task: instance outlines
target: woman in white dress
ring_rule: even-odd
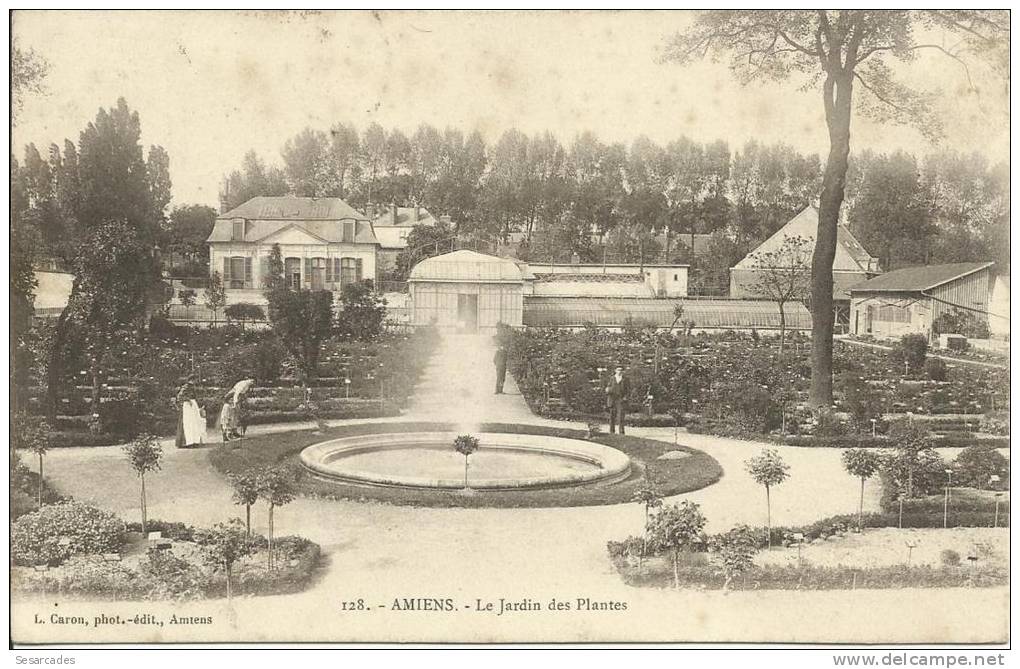
[[[176,442],[177,448],[183,448],[204,443],[205,426],[202,413],[195,396],[195,391],[192,385],[192,380],[188,379],[181,387],[176,398],[179,414]]]
[[[241,427],[239,414],[243,400],[247,392],[254,384],[254,379],[245,379],[236,383],[224,397],[224,401],[219,420],[224,442],[233,438],[242,436],[240,431]]]

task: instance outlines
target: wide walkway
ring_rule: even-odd
[[[641,532],[643,511],[637,504],[553,509],[440,509],[390,506],[385,504],[301,498],[275,511],[276,532],[303,535],[321,544],[324,554],[322,573],[311,588],[295,595],[236,599],[231,611],[222,600],[186,604],[150,603],[62,604],[60,609],[83,614],[155,612],[213,616],[215,625],[153,629],[131,639],[157,641],[303,640],[308,641],[649,641],[987,641],[1005,636],[1007,590],[716,593],[629,588],[620,581],[606,555],[605,543]],[[531,415],[509,376],[502,396],[495,396],[491,341],[483,337],[447,337],[424,376],[404,420],[552,423]],[[206,526],[244,513],[231,503],[229,485],[207,462],[207,449],[176,450],[169,442],[161,471],[147,478],[150,517]],[[773,521],[778,524],[797,524],[856,509],[859,483],[842,472],[839,449],[777,448],[791,467],[791,478],[773,491]],[[61,491],[112,510],[131,520],[138,517],[138,482],[119,447],[56,450],[47,454],[47,472]],[[764,493],[743,471],[743,461],[761,448],[761,444],[681,433],[682,442],[713,454],[726,470],[720,483],[686,496],[702,504],[714,532],[740,521],[759,526],[765,520]],[[14,601],[12,620],[15,639],[54,631],[30,624],[33,612],[47,613],[53,604],[44,598]],[[456,611],[391,611],[395,598],[453,598]],[[552,599],[569,602],[572,609],[496,615],[499,599],[536,601],[545,609]],[[67,628],[64,638],[92,642],[124,640],[125,628]],[[626,603],[626,611],[578,611],[577,598]],[[673,429],[634,429],[632,434],[673,441]],[[266,531],[266,510],[260,503],[252,513],[257,531]],[[341,603],[362,600],[369,611],[342,612]],[[474,611],[478,599],[496,603],[492,614]],[[255,427],[253,433],[293,430],[294,425]],[[875,508],[878,489],[868,484],[867,508]]]

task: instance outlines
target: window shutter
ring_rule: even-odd
[[[362,281],[362,264],[363,260],[361,258],[357,258],[355,262],[356,272],[355,270],[356,277],[355,281],[359,282]]]
[[[341,260],[339,257],[333,258],[334,281],[337,283],[342,283],[341,264]]]
[[[324,260],[325,264],[325,279],[326,283],[333,283],[334,279],[333,274],[333,264],[331,258],[327,258]]]
[[[306,257],[304,264],[304,271],[303,282],[307,284],[311,284],[312,266],[312,258]]]
[[[260,287],[264,287],[268,284],[269,264],[269,257],[259,257],[259,265]]]
[[[223,267],[222,280],[225,287],[231,279],[230,275],[231,257],[223,257]]]
[[[253,275],[252,257],[246,256],[244,260],[244,272],[245,274],[244,279],[246,288],[250,288],[253,287],[252,283]]]

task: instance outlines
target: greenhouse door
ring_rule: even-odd
[[[477,331],[478,323],[478,296],[473,294],[458,294],[458,319],[459,329],[463,332],[473,333]]]

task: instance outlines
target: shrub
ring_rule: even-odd
[[[940,560],[943,566],[952,567],[959,566],[961,561],[961,556],[957,551],[950,549],[946,549],[940,552]]]
[[[928,342],[926,337],[921,334],[907,334],[902,337],[893,351],[893,357],[898,360],[900,364],[906,364],[910,372],[916,372],[922,369],[927,355],[928,347]]]
[[[62,562],[72,555],[112,552],[118,550],[124,540],[125,526],[121,520],[109,512],[77,502],[65,502],[43,507],[38,511],[23,515],[14,522],[11,535],[11,549],[14,562],[21,565],[48,564],[54,565]]]
[[[932,381],[943,382],[947,380],[947,365],[941,358],[930,358],[925,363],[924,367],[926,377]]]
[[[102,431],[117,438],[130,438],[136,435],[140,424],[141,411],[138,402],[133,399],[111,399],[101,403],[98,411]]]
[[[198,567],[185,559],[174,555],[172,551],[149,548],[145,562],[141,566],[142,575],[148,577],[149,582],[146,594],[146,599],[196,599],[202,594],[206,579]]]

